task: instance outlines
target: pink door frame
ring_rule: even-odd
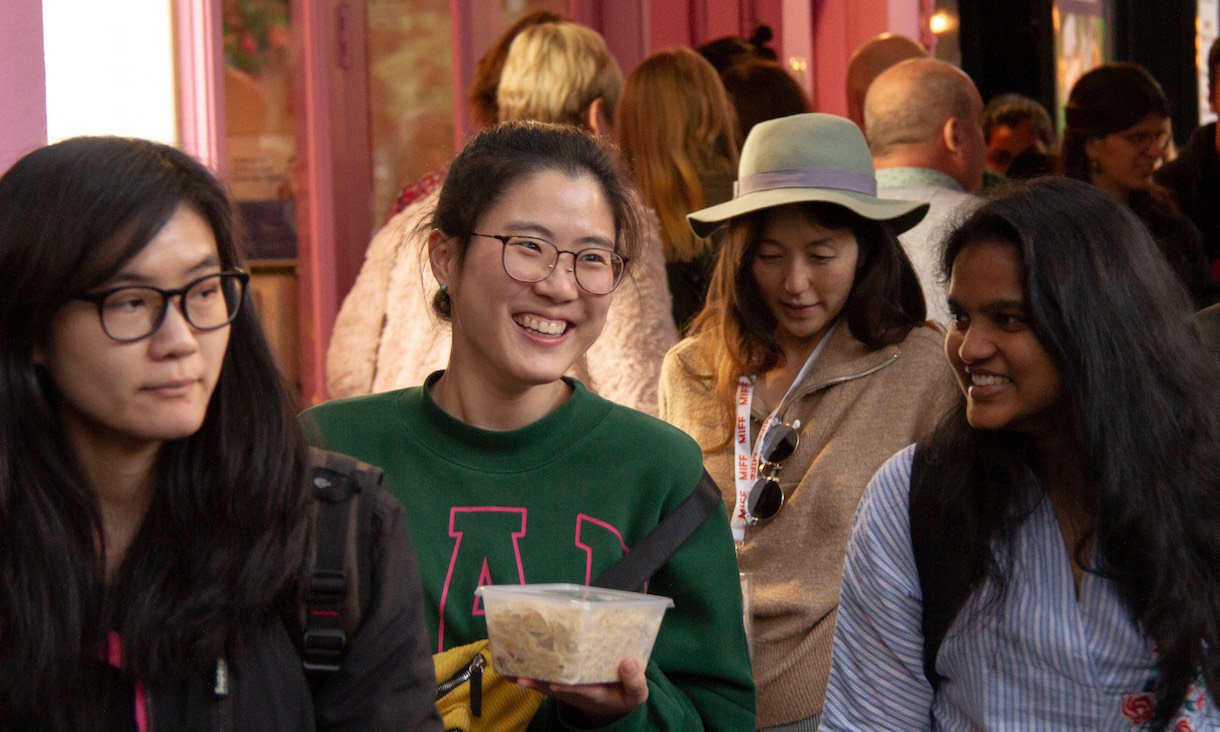
[[[5,100],[0,106],[0,174],[7,170],[22,155],[44,144],[47,138],[46,98],[42,13],[42,0],[4,0],[0,5],[0,36],[6,39],[0,46],[0,99]]]

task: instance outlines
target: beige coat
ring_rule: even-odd
[[[327,381],[331,398],[361,395],[422,384],[428,374],[447,366],[450,344],[450,325],[434,314],[430,304],[438,286],[426,259],[426,231],[419,227],[435,207],[438,191],[413,203],[390,220],[372,239],[358,278],[339,311],[327,354]],[[573,371],[593,391],[610,400],[651,414],[657,415],[657,384],[663,355],[677,341],[663,253],[654,216],[649,216],[641,251],[615,295],[604,331],[587,353],[587,368]]]
[[[918,327],[900,344],[871,352],[851,335],[845,323],[839,326],[802,386],[796,390],[785,421],[800,420],[800,444],[778,474],[787,501],[776,517],[765,526],[747,528],[738,564],[753,580],[754,656],[759,728],[785,724],[821,713],[827,683],[845,550],[854,513],[867,482],[886,459],[930,430],[942,413],[961,396],[943,352],[940,332],[932,327]],[[704,458],[706,468],[719,485],[730,512],[735,499],[733,443],[724,444],[732,428],[712,390],[712,365],[697,339],[686,339],[667,354],[662,370],[660,394],[661,417],[692,435],[706,449],[721,446]],[[772,406],[757,389],[752,404],[751,445]]]

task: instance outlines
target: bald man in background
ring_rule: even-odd
[[[873,157],[881,197],[928,202],[931,208],[922,222],[899,237],[921,281],[930,319],[948,322],[947,285],[939,274],[938,253],[942,239],[954,225],[971,213],[983,200],[978,196],[982,183],[986,147],[982,127],[983,104],[973,81],[956,66],[936,59],[923,58],[903,61],[882,72],[870,85],[864,103],[865,132]]]
[[[884,32],[856,48],[849,62],[846,79],[848,118],[864,129],[864,103],[866,92],[875,78],[890,67],[902,61],[913,58],[927,58],[927,52],[919,43],[905,36]]]

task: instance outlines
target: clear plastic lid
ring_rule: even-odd
[[[666,608],[673,607],[673,600],[669,597],[567,583],[551,583],[547,584],[505,585],[486,585],[478,587],[476,594],[493,601],[502,598],[510,601],[514,598],[537,600],[546,600],[576,604],[600,604],[604,603],[661,605]]]

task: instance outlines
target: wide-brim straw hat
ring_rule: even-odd
[[[861,130],[848,119],[824,113],[807,113],[788,116],[759,123],[752,128],[742,148],[737,181],[734,185],[734,197],[729,201],[689,214],[688,221],[697,236],[706,237],[734,217],[764,209],[796,203],[823,202],[840,205],[868,219],[889,222],[896,234],[905,231],[920,222],[928,210],[928,203],[879,198],[871,154]]]

